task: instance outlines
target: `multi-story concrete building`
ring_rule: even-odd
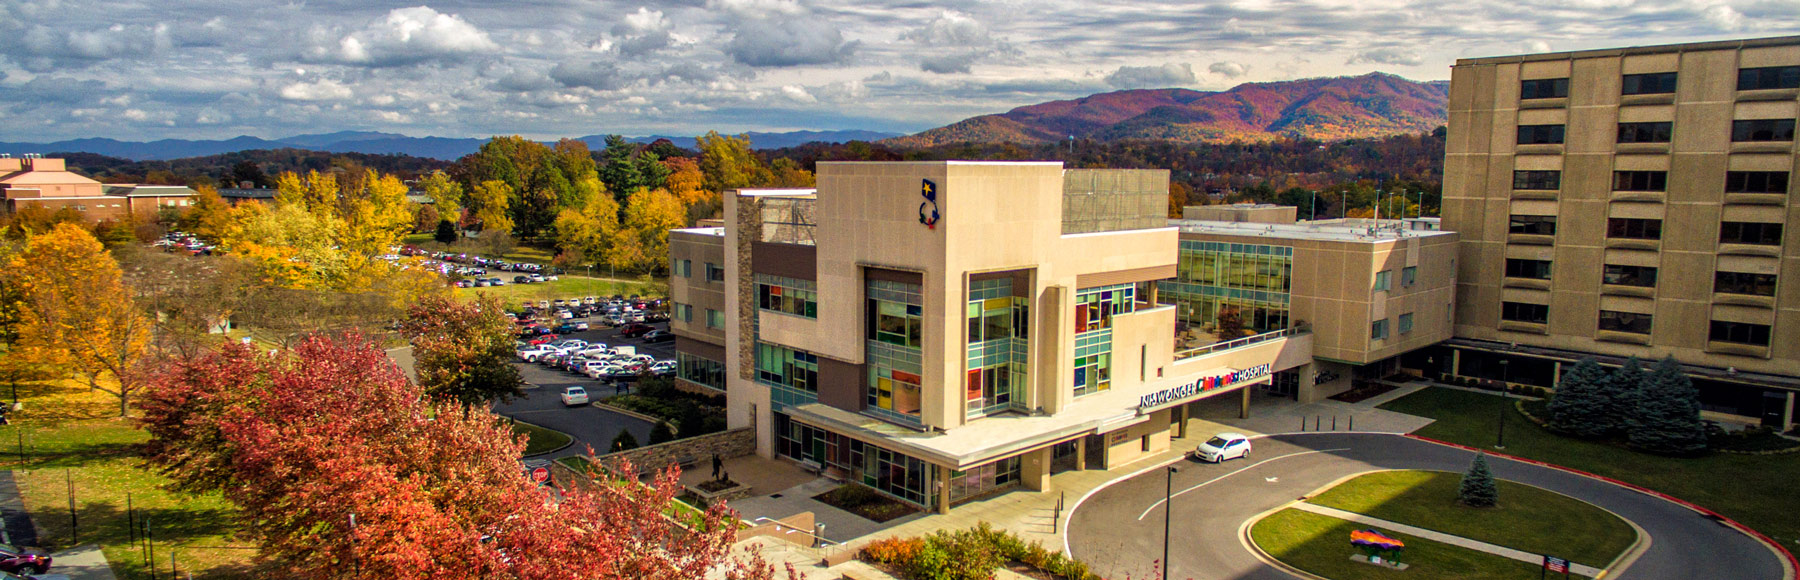
[[[4,211],[13,213],[27,207],[37,207],[53,212],[66,208],[73,209],[92,221],[123,219],[133,214],[154,216],[161,207],[186,207],[194,191],[182,186],[107,185],[67,170],[63,159],[45,158],[33,155],[23,158],[0,157],[0,199],[4,199]]]
[[[1679,359],[1694,378],[1708,416],[1790,427],[1800,380],[1800,213],[1789,191],[1797,159],[1794,135],[1800,108],[1800,36],[1460,60],[1452,71],[1442,227],[1462,233],[1455,337],[1437,357],[1443,373],[1551,387],[1563,364],[1587,355],[1613,365],[1630,356]]]
[[[732,427],[755,426],[760,454],[791,459],[919,506],[937,509],[1012,489],[1044,490],[1053,471],[1122,465],[1167,448],[1202,399],[1225,395],[1246,413],[1250,386],[1278,381],[1281,392],[1308,400],[1347,389],[1353,375],[1387,373],[1400,353],[1448,337],[1454,234],[1410,231],[1396,222],[1307,225],[1167,220],[1167,171],[1065,169],[1056,162],[920,162],[916,163],[820,163],[817,190],[741,190],[726,194],[724,226],[678,230],[671,235],[672,300],[684,384],[709,388],[721,367]]]

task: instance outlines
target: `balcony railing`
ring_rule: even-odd
[[[1227,341],[1218,342],[1210,345],[1177,351],[1174,355],[1174,360],[1178,361],[1256,344],[1276,339],[1310,332],[1310,326],[1296,326],[1290,328],[1282,329]]]

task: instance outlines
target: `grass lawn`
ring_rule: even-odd
[[[1362,527],[1351,522],[1288,508],[1271,515],[1253,526],[1250,533],[1252,541],[1272,556],[1294,567],[1334,580],[1365,580],[1447,578],[1463,580],[1537,580],[1542,572],[1538,565],[1382,530],[1383,534],[1406,543],[1399,560],[1411,567],[1402,571],[1350,560],[1349,555],[1362,553],[1349,544],[1350,533]]]
[[[667,284],[654,281],[648,282],[632,280],[593,278],[563,275],[558,280],[544,283],[526,284],[509,284],[497,287],[471,288],[455,288],[453,296],[470,300],[481,294],[499,297],[506,307],[518,307],[523,300],[547,300],[577,298],[588,296],[610,296],[617,294],[628,296],[635,294],[642,296],[661,295]],[[510,280],[510,273],[492,274]]]
[[[1595,506],[1540,488],[1499,480],[1499,505],[1493,508],[1471,508],[1456,502],[1462,474],[1433,471],[1387,471],[1366,474],[1341,484],[1309,500],[1315,504],[1539,554],[1549,554],[1603,569],[1635,540],[1635,531],[1621,519]]]
[[[255,552],[253,544],[233,539],[235,508],[216,494],[194,496],[163,491],[169,480],[143,468],[139,449],[149,436],[130,421],[117,418],[117,399],[104,393],[92,393],[83,385],[61,382],[21,384],[18,391],[27,408],[15,414],[12,426],[0,427],[0,460],[14,471],[44,547],[55,551],[77,544],[98,544],[120,578],[148,578],[141,541],[135,544],[128,535],[127,504],[134,510],[135,529],[142,531],[145,517],[150,520],[158,568],[167,577],[171,554],[183,575],[190,572],[197,578],[253,578],[251,562]],[[69,483],[73,482],[78,539],[71,534]],[[17,446],[23,432],[26,462],[21,466]]]
[[[1434,423],[1415,433],[1422,436],[1491,450],[1495,440],[1497,417],[1503,408],[1508,414],[1505,453],[1562,465],[1654,489],[1719,512],[1765,534],[1793,549],[1800,540],[1800,496],[1792,492],[1794,483],[1800,480],[1800,455],[1751,455],[1717,454],[1696,458],[1671,458],[1640,453],[1615,445],[1563,437],[1536,426],[1512,408],[1513,400],[1480,393],[1442,388],[1429,388],[1380,406],[1384,409],[1437,419]]]
[[[527,456],[558,450],[568,444],[572,438],[564,433],[528,423],[514,420],[509,423],[514,432],[528,437],[528,442],[523,454]]]

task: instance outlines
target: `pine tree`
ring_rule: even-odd
[[[652,428],[649,435],[649,443],[653,445],[674,440],[675,436],[673,431],[669,424],[665,421],[658,421]]]
[[[442,220],[437,223],[434,240],[440,243],[447,244],[454,243],[458,237],[458,233],[456,229],[455,224],[448,220]]]
[[[1629,358],[1622,366],[1608,374],[1605,380],[1600,382],[1599,394],[1606,403],[1606,416],[1610,418],[1606,435],[1615,434],[1626,430],[1626,422],[1637,407],[1637,401],[1645,379],[1639,360],[1634,356]]]
[[[1628,442],[1631,447],[1647,452],[1668,455],[1693,455],[1705,450],[1707,441],[1701,417],[1697,392],[1677,361],[1670,357],[1661,361],[1647,378],[1635,402],[1635,411],[1628,415],[1626,423]]]
[[[1548,406],[1551,426],[1558,431],[1582,438],[1595,438],[1602,437],[1615,430],[1615,417],[1611,412],[1611,403],[1602,392],[1602,384],[1608,380],[1607,372],[1590,356],[1579,361],[1563,375]]]
[[[1497,485],[1485,459],[1485,454],[1477,454],[1461,481],[1459,492],[1459,502],[1472,507],[1491,507],[1496,505],[1498,493]]]
[[[615,452],[638,448],[640,445],[636,438],[627,430],[621,430],[619,434],[614,438],[611,444],[611,451]]]

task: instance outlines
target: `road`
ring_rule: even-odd
[[[1421,469],[1463,472],[1472,460],[1472,452],[1393,435],[1328,433],[1275,436],[1256,440],[1253,458],[1215,465],[1183,460],[1173,481],[1174,501],[1170,577],[1230,580],[1291,580],[1292,576],[1263,564],[1239,541],[1239,525],[1255,516],[1351,474],[1378,469]],[[1747,535],[1673,503],[1613,485],[1553,469],[1492,457],[1489,461],[1496,477],[1541,487],[1593,503],[1641,526],[1652,538],[1650,549],[1620,576],[1628,580],[1684,580],[1696,578],[1781,579],[1784,572],[1777,555]],[[1144,576],[1161,556],[1165,471],[1156,469],[1103,489],[1081,502],[1070,516],[1066,540],[1073,556],[1094,565],[1095,571],[1107,577]]]
[[[593,398],[597,398],[618,392],[618,387],[607,385],[582,375],[568,373],[536,364],[517,362],[524,380],[534,388],[527,388],[525,397],[494,405],[494,410],[499,414],[567,433],[576,440],[568,448],[539,457],[556,458],[587,453],[587,447],[591,445],[596,453],[604,453],[621,430],[629,430],[640,444],[647,444],[652,423],[596,406],[566,407],[561,403],[560,394],[567,386],[583,386]],[[602,327],[592,318],[594,329],[564,336],[614,346],[629,345],[636,346],[639,353],[648,354],[661,360],[674,358],[674,342],[646,344],[637,339],[621,337],[616,329]],[[667,330],[667,323],[652,323],[653,327]]]

